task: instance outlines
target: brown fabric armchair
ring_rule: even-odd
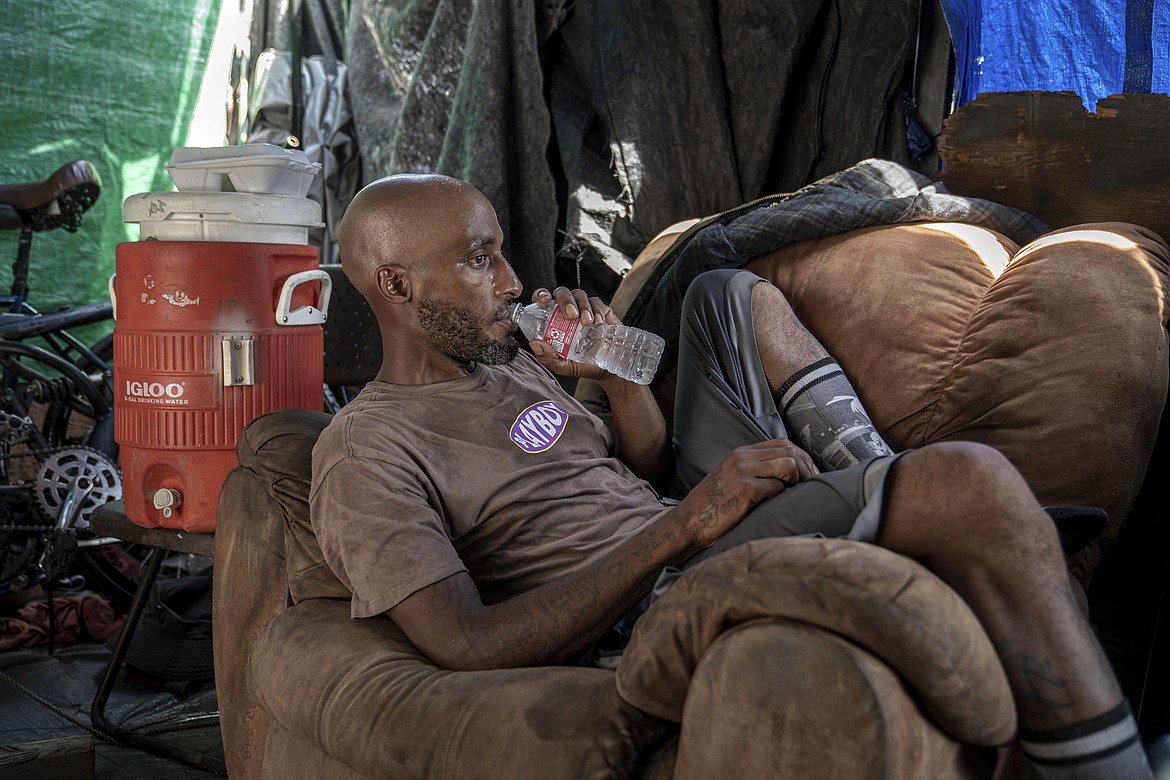
[[[756,542],[698,565],[644,615],[616,672],[574,666],[456,673],[437,668],[387,619],[350,620],[347,593],[324,563],[311,531],[306,504],[312,445],[328,418],[322,413],[295,410],[264,415],[247,428],[237,447],[240,463],[222,490],[217,527],[213,614],[217,686],[227,763],[232,777],[609,778],[791,777],[892,778],[990,777],[1016,728],[1011,695],[987,637],[959,598],[921,566],[875,547],[839,540],[791,539]],[[779,283],[805,321],[842,363],[886,438],[900,448],[953,437],[984,441],[1006,452],[1046,502],[1106,507],[1114,535],[1139,488],[1166,394],[1168,249],[1155,235],[1116,224],[1074,240],[1033,247],[1020,256],[1001,239],[938,225],[878,228],[796,245],[753,262],[754,269]],[[617,308],[668,242],[668,237],[650,245],[613,301]],[[667,407],[671,396],[669,376],[656,389]],[[1080,560],[1089,571],[1100,551]]]

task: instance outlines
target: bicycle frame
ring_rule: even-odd
[[[12,501],[35,504],[35,491],[30,484],[13,483],[10,467],[13,456],[47,453],[62,447],[89,447],[114,458],[118,449],[113,437],[112,368],[98,351],[107,340],[89,347],[69,332],[69,328],[111,319],[112,304],[104,302],[42,315],[28,302],[32,233],[58,227],[74,233],[81,223],[81,214],[94,202],[101,187],[86,162],[63,167],[44,185],[6,188],[13,204],[0,204],[0,227],[20,230],[10,295],[0,295],[0,411],[7,429],[0,441],[0,499],[28,524],[31,507],[20,507]],[[69,439],[69,422],[74,411],[93,419],[79,439]],[[41,405],[42,413],[33,414],[34,405]],[[45,190],[47,184],[59,189]]]

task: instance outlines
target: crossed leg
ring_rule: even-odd
[[[1054,526],[1014,467],[994,449],[972,443],[956,442],[925,447],[900,458],[888,477],[878,544],[923,563],[958,592],[976,613],[1000,653],[1018,704],[1021,726],[1030,730],[1053,730],[1105,712],[1119,704],[1122,695],[1107,661],[1070,589],[1069,577]],[[771,284],[755,284],[752,297],[757,349],[773,390],[800,368],[828,354],[796,317],[781,292]]]
[[[938,443],[903,455],[892,467],[886,481],[877,544],[923,563],[965,599],[985,628],[1002,661],[1017,704],[1021,736],[1038,742],[1023,745],[1044,775],[1078,777],[1150,776],[1131,716],[1108,660],[1074,597],[1055,527],[1015,468],[995,449],[969,442]],[[804,367],[827,356],[827,352],[795,316],[782,293],[770,283],[756,283],[751,294],[755,343],[772,392]],[[1085,764],[1083,775],[1073,766],[1078,760]]]
[[[939,576],[969,604],[988,633],[1004,665],[1017,704],[1021,728],[1031,731],[1050,731],[1100,715],[1119,705],[1122,695],[1112,671],[1073,594],[1055,528],[1013,466],[994,449],[973,443],[958,442],[933,445],[903,456],[887,478],[886,499],[878,544],[917,560]]]

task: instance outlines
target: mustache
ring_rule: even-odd
[[[510,319],[512,305],[515,303],[515,299],[511,299],[506,302],[501,304],[492,314],[492,321],[499,320],[506,320]]]

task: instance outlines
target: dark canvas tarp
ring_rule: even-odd
[[[528,289],[555,282],[557,250],[567,266],[622,268],[655,233],[678,220],[720,211],[764,194],[790,190],[871,156],[907,162],[903,106],[915,57],[918,23],[917,1],[807,0],[780,4],[763,0],[612,0],[587,3],[516,0],[357,0],[351,5],[349,51],[350,96],[367,180],[394,172],[435,170],[464,178],[483,190],[497,207],[508,240],[507,251]]]

